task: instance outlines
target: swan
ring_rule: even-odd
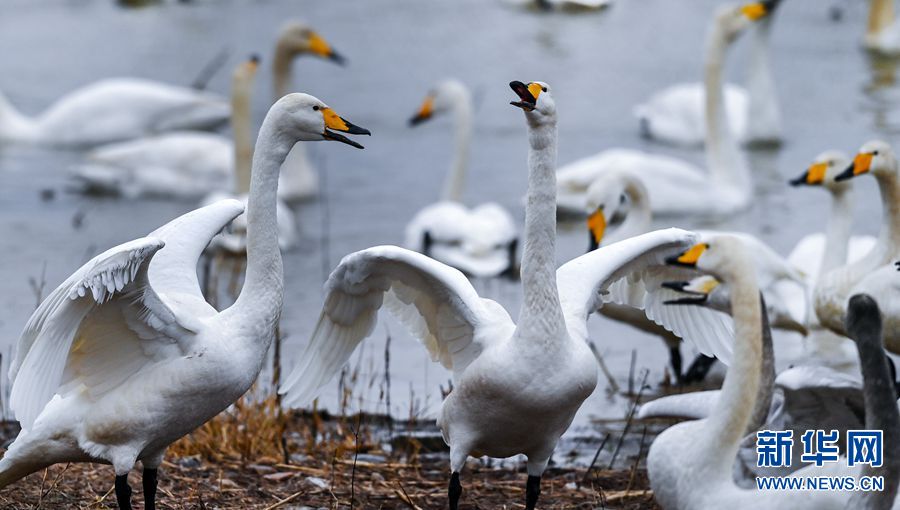
[[[722,236],[713,242],[698,244],[681,254],[667,259],[670,264],[694,267],[710,274],[731,288],[731,308],[734,319],[735,339],[731,361],[717,404],[707,418],[677,424],[663,431],[651,445],[647,460],[651,488],[658,503],[667,510],[709,508],[842,509],[850,496],[846,493],[809,491],[763,491],[742,489],[732,480],[732,466],[749,422],[760,387],[762,359],[762,308],[759,297],[759,289],[751,263],[751,257],[740,240],[729,236]],[[808,472],[808,467],[794,474]]]
[[[893,0],[870,0],[867,27],[863,42],[864,47],[873,53],[888,56],[900,55],[900,23],[895,18]]]
[[[557,190],[559,208],[564,214],[583,215],[585,207],[585,193],[592,182],[600,175],[613,169],[627,169],[641,176],[649,192],[653,212],[657,214],[731,214],[750,206],[753,189],[753,181],[738,146],[726,125],[727,112],[723,110],[722,67],[730,44],[755,20],[761,19],[750,10],[736,6],[726,6],[719,9],[714,16],[707,49],[707,62],[705,74],[707,124],[710,128],[707,134],[706,153],[708,172],[679,159],[627,149],[611,149],[569,164],[559,170]]]
[[[519,454],[527,455],[526,509],[534,509],[540,490],[540,478],[561,435],[566,431],[580,405],[595,389],[598,368],[587,344],[587,318],[603,300],[637,299],[643,288],[651,292],[660,287],[647,283],[655,268],[664,273],[663,258],[695,242],[694,234],[675,229],[652,232],[585,254],[556,269],[555,243],[556,235],[555,208],[556,106],[548,84],[513,82],[509,84],[520,100],[511,103],[524,111],[529,133],[528,189],[521,275],[523,298],[517,325],[498,302],[480,297],[461,271],[413,251],[393,246],[372,247],[346,256],[328,278],[324,308],[303,356],[279,389],[285,405],[293,407],[304,405],[337,373],[360,342],[373,331],[378,310],[384,304],[425,345],[433,359],[454,372],[454,390],[443,402],[438,422],[450,450],[450,481],[448,492],[450,508],[456,510],[462,490],[459,477],[468,456],[508,457]],[[681,323],[700,330],[696,336],[717,345],[706,345],[709,350],[728,349],[716,328],[700,316],[680,316]]]
[[[115,491],[120,509],[131,509],[127,475],[138,459],[143,463],[145,508],[154,509],[157,472],[167,446],[220,412],[249,389],[260,370],[280,316],[283,296],[282,261],[276,238],[275,200],[279,166],[296,141],[335,140],[359,147],[338,132],[359,134],[368,132],[343,120],[320,100],[305,94],[290,94],[276,103],[265,117],[257,143],[248,212],[248,267],[242,291],[234,305],[220,313],[204,301],[197,278],[197,261],[209,240],[244,209],[240,201],[226,200],[183,215],[146,236],[110,249],[83,265],[45,299],[26,324],[9,374],[13,383],[9,402],[23,428],[0,461],[0,488],[56,462],[98,462],[112,464],[115,470]]]
[[[613,4],[613,0],[504,0],[505,3],[518,7],[531,7],[546,11],[557,10],[577,11],[582,10],[599,10],[607,8]]]
[[[782,139],[781,117],[770,64],[770,38],[774,12],[781,0],[770,0],[748,4],[744,8],[748,16],[759,19],[755,30],[748,74],[749,90],[732,84],[724,84],[724,106],[731,132],[740,142],[750,145],[778,145]],[[701,146],[706,138],[705,99],[704,83],[695,82],[672,85],[656,93],[645,102],[635,107],[634,113],[639,121],[643,135],[652,139],[681,146]]]
[[[863,292],[886,304],[891,302],[889,297],[890,287],[883,282],[868,280],[863,287],[859,286],[867,276],[884,267],[885,274],[892,275],[891,266],[900,251],[900,181],[898,177],[899,165],[890,144],[875,140],[863,145],[849,167],[834,178],[841,181],[870,172],[877,180],[881,196],[883,212],[882,228],[875,246],[862,258],[854,263],[839,267],[821,276],[814,292],[815,311],[821,325],[837,334],[846,336],[844,325],[847,299],[850,295]],[[900,316],[891,309],[885,309],[884,324],[885,344],[891,352],[900,352]]]
[[[30,118],[18,111],[4,95],[0,92],[0,141],[42,144],[61,146],[89,146],[116,141],[132,139],[164,132],[183,129],[210,129],[218,127],[228,119],[229,111],[227,101],[217,95],[205,92],[138,78],[112,78],[99,81],[64,95],[38,116]]]
[[[250,94],[258,60],[254,57],[236,69],[233,78],[232,128],[234,141],[231,147],[234,171],[236,181],[233,193],[218,191],[209,194],[202,201],[201,205],[206,205],[226,199],[233,198],[240,200],[247,206],[252,179],[251,172],[253,153],[252,127],[250,117]],[[241,214],[231,222],[227,228],[210,242],[209,247],[211,251],[222,251],[233,254],[245,254],[247,247],[247,230],[248,224],[247,215]],[[297,245],[297,230],[293,211],[279,198],[276,201],[276,220],[280,249],[287,250]]]
[[[121,194],[127,197],[152,196],[185,199],[197,199],[215,191],[229,191],[235,189],[234,143],[227,137],[218,134],[189,131],[180,131],[99,146],[86,155],[84,163],[74,167],[70,172],[79,188],[89,192]],[[299,56],[309,54],[341,64],[345,60],[315,31],[300,22],[290,22],[281,30],[274,50],[273,79],[275,86],[275,100],[287,94],[293,60]],[[290,153],[280,175],[279,196],[284,200],[292,200],[316,194],[317,178],[305,156],[303,143]],[[244,111],[232,114],[233,123],[250,126],[252,121],[250,107],[251,84],[233,88],[232,95],[247,94],[247,99],[233,97],[232,101],[246,101],[248,105]]]
[[[462,204],[472,130],[472,101],[468,88],[458,80],[449,79],[438,83],[426,97],[419,110],[410,120],[410,125],[415,126],[445,112],[449,112],[454,116],[456,152],[451,168],[446,177],[441,201],[427,206],[414,216],[405,228],[405,246],[476,277],[491,277],[503,274],[514,275],[517,267],[516,253],[518,242],[518,235],[513,217],[497,203],[485,203],[471,209]]]

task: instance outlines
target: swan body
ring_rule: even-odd
[[[585,193],[592,182],[605,173],[625,169],[640,175],[648,190],[652,211],[656,214],[687,214],[728,215],[747,208],[750,204],[753,191],[753,182],[746,163],[734,138],[729,130],[722,81],[722,66],[731,43],[754,21],[761,19],[755,11],[742,11],[740,20],[735,22],[720,15],[714,16],[707,49],[705,81],[706,151],[708,173],[677,159],[629,150],[608,150],[592,157],[583,159],[560,169],[557,185],[561,211],[581,215],[586,207]]]
[[[558,441],[584,400],[595,390],[598,369],[587,344],[586,318],[604,301],[632,299],[654,292],[659,286],[643,286],[653,267],[661,267],[663,257],[691,243],[695,235],[674,229],[648,233],[587,254],[555,269],[555,203],[556,109],[548,84],[512,82],[511,87],[521,100],[511,104],[524,109],[529,131],[529,185],[521,275],[523,302],[516,324],[497,302],[480,297],[462,272],[415,252],[391,246],[371,248],[346,256],[327,280],[323,311],[302,359],[281,386],[286,406],[305,405],[339,370],[360,342],[374,330],[378,310],[383,304],[425,345],[433,359],[454,372],[454,389],[444,402],[437,422],[450,449],[451,479],[449,491],[450,508],[456,508],[462,489],[458,478],[468,456],[508,457],[517,454],[527,455],[526,509],[533,510],[537,501],[540,478]],[[704,329],[702,320],[692,319],[683,323]],[[726,349],[724,342],[712,349]]]
[[[472,101],[468,88],[459,81],[450,79],[438,83],[428,95],[417,113],[410,121],[410,125],[417,125],[437,115],[448,112],[454,116],[456,135],[456,153],[449,173],[446,178],[442,200],[426,207],[418,212],[407,225],[405,231],[405,247],[418,251],[475,277],[492,277],[504,274],[514,274],[517,264],[516,252],[518,241],[518,233],[512,215],[497,203],[482,204],[470,209],[461,203],[465,183],[472,127]]]
[[[779,144],[782,138],[781,117],[769,59],[771,26],[774,20],[772,13],[779,2],[758,2],[745,6],[751,16],[759,16],[755,31],[748,73],[748,90],[728,83],[724,87],[724,108],[730,131],[737,140],[745,144],[754,145]],[[687,83],[673,85],[653,95],[647,102],[636,107],[635,113],[645,137],[672,144],[686,146],[698,146],[704,143],[707,127],[705,88],[703,83]]]
[[[18,343],[16,357],[9,370],[13,384],[9,403],[23,429],[0,461],[0,487],[35,471],[58,462],[99,462],[112,464],[116,473],[116,492],[120,508],[130,508],[127,474],[139,459],[145,467],[145,488],[149,469],[153,479],[167,446],[220,412],[250,388],[261,368],[281,312],[283,294],[282,261],[276,238],[275,202],[279,165],[297,140],[335,139],[333,130],[364,131],[342,120],[317,98],[304,94],[291,94],[274,105],[264,121],[258,140],[248,210],[248,267],[242,291],[235,304],[221,313],[205,302],[197,278],[197,260],[213,236],[245,210],[239,201],[225,200],[183,215],[146,236],[113,248],[87,262],[47,297],[29,320]],[[147,508],[153,508],[153,500],[147,495]]]
[[[135,78],[117,78],[102,80],[66,94],[36,117],[28,117],[18,112],[6,98],[0,95],[0,140],[67,146],[87,146],[116,141],[132,139],[174,130],[216,128],[226,121],[230,112],[227,102],[222,98],[211,93]]]

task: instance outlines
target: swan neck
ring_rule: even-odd
[[[234,150],[236,182],[236,194],[247,194],[250,190],[251,172],[253,152],[251,112],[251,102],[252,72],[238,71],[233,78],[231,105],[232,109],[231,124],[234,140]]]
[[[711,468],[730,478],[732,464],[737,453],[739,443],[748,427],[761,384],[762,352],[762,309],[760,303],[758,286],[752,271],[736,271],[728,281],[732,288],[731,299],[731,308],[734,321],[734,347],[731,365],[728,370],[719,399],[707,423],[710,438],[712,445],[710,452]],[[740,267],[753,267],[745,261]],[[741,260],[744,255],[737,255]]]
[[[285,134],[281,125],[279,111],[273,108],[263,122],[255,149],[247,209],[247,267],[244,285],[234,306],[244,322],[248,322],[255,328],[262,324],[266,327],[274,327],[280,315],[283,298],[283,266],[278,241],[278,232],[276,212],[279,169],[295,141]]]
[[[775,367],[774,350],[771,330],[764,298],[760,293],[760,309],[761,319],[760,323],[762,343],[762,355],[759,386],[752,414],[744,435],[753,433],[762,428],[766,424],[771,407],[776,376]]]
[[[780,113],[777,100],[777,93],[771,69],[770,54],[770,39],[773,17],[768,17],[757,22],[753,35],[752,49],[749,61],[748,80],[749,111],[747,117],[747,139],[751,141],[767,141],[778,135],[780,130]]]
[[[453,162],[444,184],[443,199],[448,201],[461,202],[464,190],[469,157],[469,150],[472,133],[473,116],[471,100],[466,93],[458,98],[454,103],[453,109],[455,129],[455,152]]]
[[[825,250],[823,254],[817,281],[822,281],[821,278],[830,271],[847,263],[848,257],[848,246],[851,234],[852,212],[853,199],[851,190],[843,190],[838,192],[834,192],[832,196],[831,208],[828,220],[826,232]]]
[[[723,67],[729,44],[724,29],[716,24],[713,28],[708,38],[704,77],[705,96],[706,146],[706,155],[710,176],[714,182],[739,187],[743,189],[752,189],[752,182],[737,143],[732,133],[727,120],[727,111],[725,107],[722,75]]]
[[[276,45],[273,63],[273,91],[274,95],[273,102],[274,102],[289,93],[289,87],[291,79],[295,54],[285,42],[279,41]]]
[[[607,245],[645,233],[650,229],[652,214],[647,190],[643,183],[632,175],[624,177],[624,187],[623,191],[629,203],[627,216],[620,226],[603,242]]]
[[[539,337],[546,340],[557,338],[564,325],[556,281],[556,174],[557,132],[555,123],[535,125],[529,124],[529,138],[530,148],[528,158],[529,171],[524,233],[524,246],[521,272],[523,299],[517,330],[530,337]]]
[[[894,4],[893,0],[871,0],[870,5],[868,18],[866,35],[869,37],[875,37],[894,23]]]
[[[881,173],[876,175],[878,182],[882,203],[883,211],[883,216],[882,229],[879,238],[879,244],[888,249],[888,253],[895,254],[900,248],[900,183],[898,180],[897,171],[887,173]],[[896,170],[897,165],[896,160],[893,164]]]

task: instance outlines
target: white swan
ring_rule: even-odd
[[[242,291],[234,305],[220,313],[205,302],[197,280],[197,261],[209,240],[244,209],[238,201],[228,200],[186,214],[144,237],[110,249],[85,264],[48,296],[28,321],[9,372],[13,382],[10,404],[23,428],[0,462],[0,488],[56,462],[100,462],[114,465],[116,494],[120,509],[131,509],[127,475],[139,459],[144,467],[145,508],[153,509],[156,489],[156,471],[168,445],[222,411],[250,387],[261,368],[281,312],[283,292],[281,255],[277,245],[275,210],[277,175],[282,161],[297,140],[348,140],[334,131],[364,131],[341,119],[320,100],[305,94],[292,94],[277,102],[269,111],[258,138],[248,213],[248,268]]]
[[[150,196],[197,199],[215,191],[229,191],[235,189],[234,179],[235,167],[233,141],[227,137],[217,134],[197,132],[176,132],[105,145],[94,149],[87,154],[84,163],[73,168],[71,173],[80,188],[90,192],[113,193],[129,197]],[[343,59],[320,35],[302,23],[292,21],[281,30],[274,52],[273,79],[275,86],[275,100],[287,94],[293,60],[299,56],[309,54],[341,63]],[[293,200],[314,195],[317,191],[317,177],[305,156],[303,145],[299,144],[288,157],[280,175],[279,196],[284,200]],[[253,123],[249,106],[250,84],[245,87],[233,89],[232,94],[248,94],[246,111],[239,114],[247,118],[233,119],[241,125]]]
[[[890,287],[870,280],[862,287],[858,286],[867,276],[887,265],[886,274],[892,274],[890,268],[900,252],[900,166],[890,145],[881,141],[871,141],[862,146],[852,165],[835,178],[840,181],[870,172],[877,180],[881,196],[883,212],[882,228],[876,243],[869,253],[854,263],[839,267],[821,276],[814,292],[815,311],[821,325],[840,335],[846,335],[844,321],[848,296],[864,291],[885,305],[885,312],[893,312],[893,308],[887,305],[891,302]],[[886,313],[884,317],[884,334],[886,347],[893,352],[900,352],[900,313]],[[875,283],[875,288],[865,289]]]
[[[560,169],[557,184],[559,209],[566,214],[583,215],[585,207],[585,193],[592,182],[600,175],[613,169],[628,169],[640,175],[648,189],[653,212],[659,214],[730,214],[744,209],[750,205],[753,191],[753,181],[739,148],[727,126],[722,86],[722,68],[728,48],[737,36],[747,28],[752,21],[760,19],[752,10],[735,6],[727,6],[718,10],[714,17],[709,37],[705,75],[707,132],[706,145],[707,172],[680,159],[648,154],[636,150],[614,149],[574,162]]]
[[[863,41],[864,48],[874,53],[889,56],[900,55],[900,21],[895,19],[894,6],[894,0],[870,0],[867,26]]]
[[[529,182],[522,270],[523,302],[517,325],[497,302],[480,297],[461,272],[415,252],[391,246],[371,248],[346,256],[328,279],[323,311],[303,357],[281,388],[286,406],[304,405],[341,368],[358,344],[373,331],[379,307],[386,305],[428,349],[434,359],[454,372],[454,390],[444,402],[438,421],[450,450],[451,478],[449,492],[450,508],[455,510],[462,490],[458,477],[469,455],[503,457],[524,453],[528,458],[526,508],[532,510],[538,498],[540,478],[561,435],[567,430],[577,410],[597,385],[596,363],[586,343],[588,317],[603,301],[637,297],[659,286],[644,286],[653,269],[661,269],[664,256],[690,244],[693,234],[673,229],[650,233],[586,254],[556,269],[555,244],[556,232],[554,192],[556,145],[556,108],[549,86],[539,82],[509,84],[521,99],[511,104],[524,109],[529,131]],[[683,323],[704,330],[708,327],[701,316],[681,317]],[[726,343],[712,334],[710,349],[727,349]]]
[[[771,27],[775,16],[771,15],[781,0],[769,0],[749,4],[744,7],[748,15],[759,19],[755,30],[748,71],[749,91],[734,84],[724,84],[724,105],[730,130],[740,142],[752,145],[770,145],[780,143],[782,138],[781,117],[770,64],[770,43]],[[639,121],[643,135],[652,139],[677,145],[690,146],[702,145],[706,136],[705,99],[704,83],[695,82],[676,84],[659,91],[643,103],[635,107],[634,112]]]
[[[491,277],[503,274],[515,275],[518,263],[517,257],[518,233],[513,218],[501,205],[491,202],[470,209],[462,204],[472,131],[472,101],[468,88],[456,79],[440,81],[427,96],[419,110],[410,120],[410,125],[417,125],[437,115],[447,112],[453,114],[455,125],[455,155],[450,170],[446,176],[441,200],[420,210],[407,225],[405,231],[405,247],[420,252],[475,277]]]
[[[218,191],[209,194],[201,201],[201,205],[206,205],[230,198],[238,199],[247,206],[252,178],[251,171],[253,152],[253,143],[250,94],[258,62],[255,56],[236,69],[233,77],[232,126],[233,137],[232,156],[235,177],[236,181],[233,193]],[[236,218],[218,235],[210,243],[210,249],[214,251],[222,251],[233,254],[242,254],[246,253],[248,239],[247,234],[248,220],[246,214],[241,214]],[[276,221],[278,229],[278,239],[280,248],[286,250],[295,246],[298,239],[296,223],[293,212],[279,197],[276,201]]]
[[[115,78],[102,80],[66,94],[36,117],[27,117],[19,111],[0,93],[0,140],[67,146],[86,146],[141,137],[181,129],[208,129],[218,127],[228,119],[229,109],[225,99],[211,93],[135,78]]]
[[[849,497],[848,493],[805,491],[771,491],[745,490],[735,485],[732,476],[732,466],[751,416],[760,386],[762,355],[761,309],[759,291],[748,254],[739,239],[723,236],[712,243],[696,245],[682,255],[670,259],[672,263],[696,267],[711,274],[731,287],[731,308],[735,323],[735,340],[733,356],[717,403],[708,418],[677,424],[663,431],[652,444],[647,459],[648,473],[655,498],[663,509],[736,508],[808,509],[843,509]],[[808,472],[806,468],[796,473]]]

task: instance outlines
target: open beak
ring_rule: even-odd
[[[854,159],[853,163],[844,171],[834,178],[837,181],[844,181],[867,172],[870,170],[871,163],[874,155],[870,153],[859,153]]]
[[[332,48],[330,44],[322,37],[318,33],[314,33],[310,36],[309,43],[309,51],[312,53],[321,57],[332,61],[339,65],[345,65],[346,61],[345,57]]]
[[[321,111],[325,121],[325,127],[322,135],[324,139],[336,141],[347,144],[360,149],[364,148],[362,145],[338,133],[341,132],[358,135],[371,135],[370,131],[355,125],[344,119],[330,108],[323,108]]]
[[[415,126],[430,119],[433,113],[433,105],[434,101],[433,96],[429,95],[423,102],[418,112],[414,116],[409,119],[409,126]]]
[[[509,102],[512,105],[521,108],[526,111],[532,111],[535,109],[537,99],[541,91],[541,86],[535,83],[531,83],[527,85],[519,81],[512,81],[509,85],[521,100]]]
[[[603,206],[599,206],[597,210],[588,217],[587,222],[588,229],[591,237],[590,242],[590,251],[597,249],[602,241],[607,224],[603,211]]]
[[[665,259],[665,262],[670,265],[674,265],[688,267],[696,267],[697,262],[702,254],[708,249],[709,245],[705,243],[698,243],[679,255],[669,257]]]
[[[810,185],[817,185],[823,183],[828,165],[824,163],[816,163],[810,166],[803,174],[796,178],[789,181],[789,184],[793,186]]]
[[[696,278],[689,282],[682,281],[674,282],[665,282],[660,286],[685,294],[686,296],[676,299],[664,301],[665,305],[701,305],[706,303],[711,293],[720,283],[713,277],[707,275]]]

